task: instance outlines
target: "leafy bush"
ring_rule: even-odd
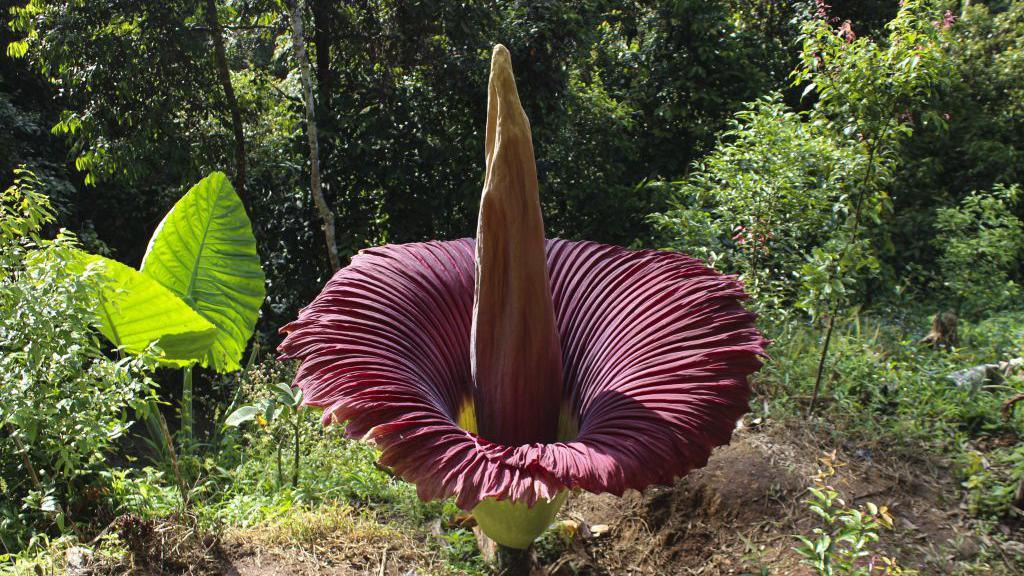
[[[730,130],[724,133],[717,149],[696,165],[692,175],[677,186],[670,211],[652,217],[668,238],[669,247],[704,258],[726,271],[739,272],[763,310],[779,309],[795,299],[797,285],[792,282],[792,274],[801,268],[812,248],[823,245],[846,216],[844,199],[849,195],[863,157],[856,148],[837,139],[820,117],[791,111],[775,93],[752,103],[736,115]]]
[[[142,407],[153,386],[147,375],[150,358],[110,359],[102,353],[96,333],[89,327],[94,324],[101,281],[95,276],[74,273],[75,237],[61,233],[53,240],[42,240],[39,235],[42,226],[53,218],[47,199],[37,189],[39,182],[29,173],[21,172],[14,186],[4,192],[0,212],[0,392],[0,478],[4,479],[4,498],[0,505],[0,539],[7,550],[19,550],[33,543],[30,529],[67,528],[77,514],[95,505],[96,492],[87,488],[103,467],[112,444],[127,431],[129,409]]]
[[[930,4],[908,0],[887,27],[888,37],[881,41],[856,36],[847,24],[836,29],[827,17],[809,19],[802,26],[801,63],[793,74],[794,86],[802,87],[802,97],[815,96],[811,110],[801,113],[790,110],[776,94],[753,103],[739,113],[715,151],[698,164],[674,196],[672,210],[652,217],[660,229],[670,235],[669,246],[713,260],[726,270],[741,273],[760,310],[778,315],[795,304],[817,318],[833,318],[863,297],[866,278],[878,274],[880,257],[888,245],[885,222],[891,211],[891,200],[885,188],[895,170],[897,145],[912,131],[913,112],[928,108],[931,97],[948,72],[941,49],[941,32],[932,25]]]
[[[995,314],[978,321],[961,321],[959,328],[959,333],[962,346],[970,350],[973,356],[979,363],[1000,361],[1019,355],[1024,351],[1024,311],[1018,310],[1012,310]]]
[[[997,519],[1010,512],[1012,503],[1024,474],[1024,445],[1019,445],[996,449],[985,454],[978,451],[969,451],[960,458],[966,480],[962,483],[967,492],[967,500],[968,508],[972,515],[989,518]]]
[[[937,207],[954,205],[975,190],[991,190],[994,184],[1020,182],[1024,176],[1024,94],[1024,2],[964,2],[962,14],[952,14],[934,23],[940,33],[944,58],[950,70],[931,107],[933,114],[912,114],[915,134],[900,148],[901,168],[893,180],[892,191],[896,206],[896,218],[892,227],[893,241],[900,249],[892,253],[891,258],[900,271],[913,276],[916,282],[930,282],[929,273],[940,254],[931,241]],[[1019,204],[1016,213],[1022,215]]]
[[[975,192],[967,196],[955,207],[942,208],[937,211],[935,245],[940,254],[939,260],[942,282],[958,300],[963,314],[978,317],[981,313],[1003,308],[1019,299],[1022,287],[1015,281],[1019,276],[1021,257],[1024,253],[1024,224],[1013,212],[1020,198],[1020,187],[996,185],[991,192]]]
[[[855,33],[849,20],[835,28],[822,2],[822,17],[809,19],[802,26],[801,64],[793,73],[794,86],[803,86],[802,96],[816,95],[815,110],[828,120],[835,134],[860,150],[865,159],[852,177],[857,181],[845,203],[847,216],[831,235],[829,243],[811,252],[801,274],[805,292],[800,305],[817,317],[827,316],[829,320],[821,356],[823,367],[835,317],[870,292],[850,289],[868,276],[878,275],[880,256],[890,244],[884,220],[890,216],[892,203],[887,187],[897,166],[899,144],[913,132],[912,118],[918,113],[938,117],[929,109],[933,96],[951,73],[941,49],[942,31],[933,24],[935,9],[931,3],[920,0],[902,1],[894,18],[886,24],[887,37],[878,41]]]

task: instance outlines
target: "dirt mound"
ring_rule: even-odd
[[[764,449],[746,440],[723,449],[708,466],[681,480],[672,489],[652,490],[646,500],[649,521],[657,528],[670,528],[681,520],[688,522],[703,520],[725,525],[741,524],[745,526],[783,515],[781,508],[791,501],[793,496],[803,491],[805,480],[794,471],[776,463]]]
[[[607,495],[573,494],[564,516],[582,524],[599,526],[603,535],[591,538],[557,563],[558,573],[675,575],[680,574],[722,575],[759,574],[766,568],[773,574],[802,575],[811,573],[793,550],[795,534],[807,534],[818,524],[803,502],[810,477],[817,469],[822,449],[803,433],[780,430],[739,433],[731,445],[716,450],[706,467],[680,479],[673,487],[654,487],[641,494],[632,491],[620,499]],[[897,520],[897,531],[883,535],[884,548],[925,573],[940,573],[943,554],[936,549],[958,538],[957,487],[944,469],[921,470],[922,463],[881,462],[853,449],[838,455],[845,462],[832,483],[855,505],[869,500],[892,508]],[[945,493],[953,511],[935,508]]]
[[[577,494],[570,502],[566,515],[593,525],[608,525],[608,538],[595,538],[590,545],[593,563],[583,562],[578,567],[593,573],[685,574],[687,570],[701,569],[703,574],[732,573],[743,567],[744,552],[735,550],[737,544],[743,545],[739,535],[760,530],[769,533],[791,525],[794,504],[804,489],[804,476],[776,454],[758,437],[746,437],[715,452],[707,466],[681,479],[673,487],[654,487],[641,494],[632,491],[620,499],[607,495]]]

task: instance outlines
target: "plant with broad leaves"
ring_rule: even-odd
[[[238,427],[247,422],[254,421],[261,427],[266,428],[283,419],[290,430],[293,444],[293,455],[292,486],[297,488],[300,476],[301,427],[303,421],[301,417],[303,391],[299,388],[293,388],[286,383],[278,382],[268,385],[271,394],[254,404],[241,406],[228,415],[223,425],[227,427]],[[277,439],[277,480],[279,487],[283,482],[283,472],[282,455],[285,438],[281,435]]]
[[[223,173],[215,172],[191,188],[165,216],[152,237],[140,271],[100,256],[81,253],[79,260],[84,269],[94,270],[109,278],[109,288],[104,291],[99,328],[116,346],[130,353],[136,353],[154,343],[161,349],[160,363],[185,369],[181,405],[182,431],[186,441],[192,440],[192,365],[199,364],[220,373],[238,370],[243,352],[253,332],[259,311],[265,297],[264,279],[250,222],[241,201]]]
[[[141,272],[158,282],[174,293],[216,328],[212,344],[197,360],[201,365],[222,373],[238,370],[245,347],[253,332],[260,308],[265,298],[264,278],[250,221],[240,200],[224,173],[214,172],[195,185],[172,207],[154,233],[142,263]]]
[[[111,280],[111,290],[105,292],[101,330],[117,346],[132,354],[154,341],[163,349],[162,362],[175,367],[190,366],[197,363],[220,373],[238,370],[244,349],[252,334],[265,294],[262,272],[250,223],[240,200],[224,174],[215,172],[191,188],[167,214],[154,233],[139,271],[101,256],[83,255],[82,264],[93,266]]]

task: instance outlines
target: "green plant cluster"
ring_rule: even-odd
[[[1021,288],[1016,280],[1021,259],[1024,254],[1024,225],[1014,211],[1020,195],[1019,185],[1008,186],[997,185],[991,192],[974,192],[962,199],[957,206],[937,209],[935,245],[939,255],[939,273],[944,285],[958,300],[958,308],[966,315],[976,317],[1014,305],[1021,297]]]
[[[814,484],[808,488],[809,497],[804,501],[809,511],[820,518],[825,527],[814,528],[812,537],[797,535],[800,544],[796,549],[805,564],[813,568],[818,576],[860,576],[913,574],[913,571],[903,570],[896,561],[879,553],[876,548],[882,529],[893,529],[893,519],[886,507],[869,502],[862,507],[854,507],[847,504],[840,493],[828,483],[830,478],[835,475],[835,467],[842,465],[832,453],[822,458],[822,467],[814,478]]]
[[[0,504],[0,546],[9,552],[32,546],[52,528],[59,532],[73,530],[75,520],[97,504],[96,478],[107,469],[107,458],[119,439],[128,432],[135,411],[143,411],[155,386],[148,374],[154,360],[149,355],[120,359],[106,357],[98,334],[94,329],[104,280],[95,274],[77,274],[74,267],[77,245],[74,236],[61,231],[52,241],[42,237],[43,227],[53,219],[53,212],[34,175],[21,169],[14,184],[0,195],[0,432],[0,481],[4,497]]]

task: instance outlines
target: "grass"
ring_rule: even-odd
[[[1024,317],[1016,315],[974,323],[961,323],[961,347],[950,353],[917,345],[923,329],[875,319],[859,319],[836,331],[822,395],[826,397],[821,414],[828,433],[838,442],[857,442],[868,448],[885,446],[889,450],[906,450],[909,456],[923,448],[942,453],[961,450],[970,439],[985,435],[1016,434],[1024,427],[1024,419],[1019,414],[1004,422],[999,413],[1003,400],[1024,389],[1024,382],[1014,375],[998,386],[987,385],[977,388],[957,385],[948,378],[953,372],[973,365],[998,362],[1020,354],[1024,341]],[[781,332],[770,352],[774,357],[758,380],[766,408],[778,418],[801,418],[817,364],[817,333],[807,328],[791,326]],[[927,327],[927,319],[922,315],[912,326]]]

